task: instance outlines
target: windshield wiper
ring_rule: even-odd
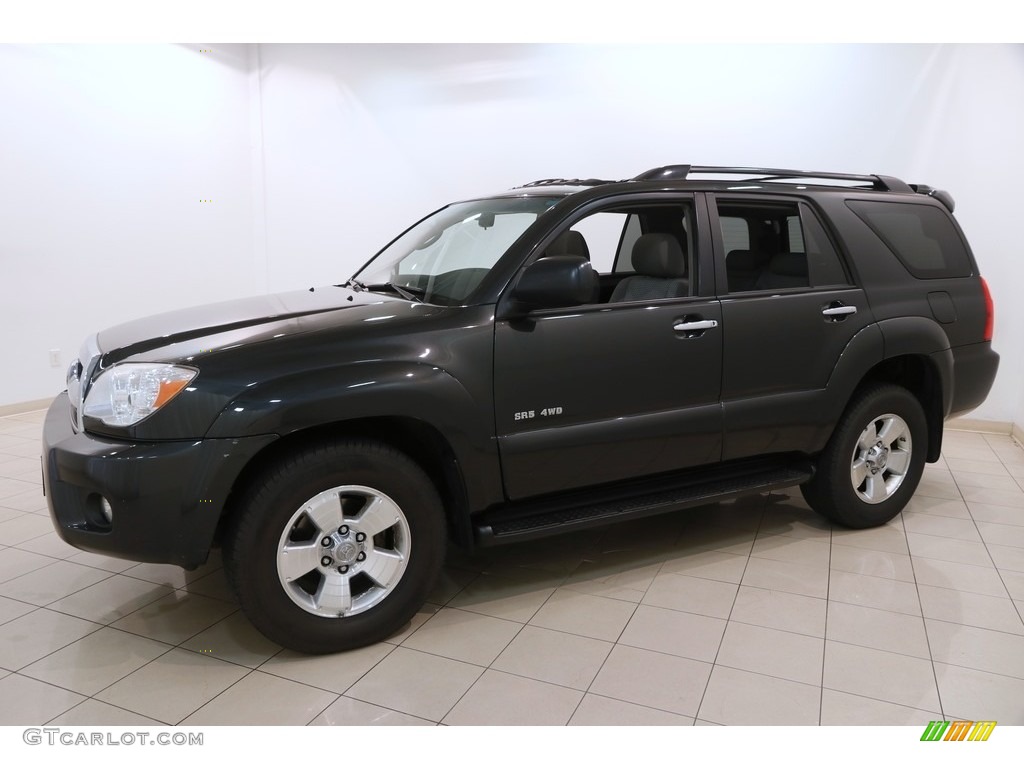
[[[367,290],[367,286],[354,278],[350,278],[350,280],[344,283],[342,287],[350,288],[356,291],[363,291]]]
[[[362,288],[369,291],[376,291],[385,290],[393,292],[410,301],[422,303],[424,291],[420,289],[414,289],[409,286],[401,286],[391,282],[370,285],[369,286],[363,285]],[[413,291],[419,291],[418,295]]]

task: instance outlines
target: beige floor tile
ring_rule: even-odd
[[[992,476],[1009,476],[1007,471],[996,454],[992,451],[990,460],[982,460],[954,457],[946,458],[952,472],[957,473],[963,473],[980,474]]]
[[[910,545],[912,556],[985,567],[989,567],[993,564],[986,547],[981,541],[969,541],[917,533],[908,533],[908,541]]]
[[[251,671],[246,668],[180,649],[173,649],[98,694],[93,698],[171,724],[176,724],[242,678]]]
[[[755,557],[751,557],[743,577],[742,584],[746,586],[777,590],[806,596],[823,598],[827,596],[829,575],[828,566],[810,566]]]
[[[944,435],[942,454],[952,470],[963,465],[958,460],[963,459],[978,463],[999,462],[998,457],[990,447],[982,440],[967,439],[961,440],[960,437],[966,433],[951,432]],[[975,438],[979,435],[967,433],[966,437]]]
[[[617,645],[613,649],[590,689],[590,693],[691,717],[695,717],[713,665],[708,663],[631,647]]]
[[[619,639],[620,644],[713,663],[718,650],[726,624],[726,620],[679,611],[641,605],[637,609]]]
[[[428,603],[442,606],[446,604],[480,575],[478,571],[461,568],[446,566],[443,570],[430,594],[427,599]]]
[[[814,567],[827,568],[829,563],[830,546],[828,541],[813,539],[801,539],[779,535],[763,536],[759,534],[753,545],[751,556]]]
[[[94,726],[137,726],[162,725],[161,722],[94,699],[88,699],[48,722],[49,726],[73,727]]]
[[[50,604],[50,609],[107,625],[159,599],[171,594],[170,588],[123,576],[104,572],[104,580]]]
[[[22,514],[17,517],[0,522],[0,543],[12,547],[43,535],[53,530],[53,525],[47,517],[31,514],[31,510],[21,510]],[[4,500],[4,506],[14,508],[10,502],[18,497]]]
[[[0,725],[9,726],[31,726],[44,724],[85,700],[81,695],[16,674],[10,674],[0,680]]]
[[[568,724],[572,726],[688,726],[693,724],[693,718],[679,715],[614,699],[587,693],[583,698]]]
[[[909,614],[920,615],[920,606],[915,584],[879,577],[833,571],[830,578],[829,591],[829,600]]]
[[[919,588],[923,612],[926,618],[1015,634],[1024,634],[1024,623],[1010,599],[994,597],[929,586],[922,584]]]
[[[432,726],[434,722],[380,707],[343,696],[341,696],[309,724],[315,726]]]
[[[830,564],[831,570],[897,580],[897,581],[914,582],[914,575],[910,556],[882,551],[864,549],[836,544],[832,544]]]
[[[630,602],[584,594],[561,588],[556,590],[530,621],[530,625],[576,634],[601,640],[612,641],[616,640],[634,612],[636,605]]]
[[[134,561],[121,558],[107,556],[89,552],[81,551],[67,558],[69,562],[72,562],[96,568],[114,573],[124,573],[140,564]]]
[[[0,596],[0,625],[36,610],[36,606]]]
[[[21,674],[89,696],[97,693],[170,650],[172,646],[109,628],[104,628],[45,657],[23,669]]]
[[[999,574],[995,567],[985,567],[916,557],[912,557],[917,584],[947,588],[999,597],[1006,597],[1007,593]]]
[[[938,662],[956,665],[1007,676],[1024,679],[1024,636],[935,620],[927,618],[926,625],[933,659]]]
[[[490,667],[497,670],[570,688],[586,690],[593,681],[612,648],[612,644],[604,641],[527,625],[516,637]]]
[[[101,628],[101,625],[51,611],[47,609],[39,609],[0,625],[0,667],[12,670],[17,670]]]
[[[643,605],[649,605],[724,619],[728,617],[735,601],[735,596],[738,588],[737,583],[733,583],[702,578],[696,578],[675,573],[661,573],[653,581],[642,601]]]
[[[450,725],[566,725],[583,697],[582,692],[493,670],[487,670],[482,675],[444,718],[443,723]]]
[[[430,603],[424,603],[408,623],[383,641],[392,645],[400,645],[434,615],[441,609],[441,606]]]
[[[1015,491],[1020,490],[1014,478],[1004,469],[1002,475],[958,471],[953,473],[954,479],[959,487],[983,487]]]
[[[727,627],[715,664],[719,665],[786,679],[798,682],[820,686],[822,671],[824,640],[820,638],[731,621]]]
[[[1024,525],[1009,525],[986,522],[978,522],[977,525],[983,539],[986,543],[999,545],[1016,547],[1024,549]],[[1024,512],[1021,519],[1024,520]]]
[[[349,697],[407,714],[433,721],[438,723],[470,688],[483,672],[483,668],[465,663],[399,647],[365,675],[346,692]]]
[[[235,612],[237,608],[231,604],[181,591],[176,591],[147,605],[116,621],[113,627],[175,645],[181,643]]]
[[[524,571],[514,576],[484,574],[469,584],[450,601],[450,606],[496,618],[523,623],[529,620],[554,591],[555,583],[561,579],[553,579],[539,571]]]
[[[939,689],[941,693],[945,719],[996,720],[1000,725],[1024,726],[1024,680],[997,674],[936,662],[934,666]]]
[[[940,479],[934,479],[925,475],[920,482],[915,492],[915,497],[929,497],[941,499],[957,500],[961,498],[959,489],[952,477],[948,480]]]
[[[181,727],[197,725],[305,725],[319,715],[337,698],[335,694],[260,672],[254,671],[180,722]]]
[[[923,620],[920,616],[883,610],[857,605],[834,602],[829,604],[827,631],[827,639],[926,659],[930,658],[928,643]]]
[[[923,496],[913,496],[904,509],[903,515],[905,520],[912,516],[928,515],[953,518],[970,519],[971,515],[966,503],[961,499],[945,499]]]
[[[377,644],[335,654],[315,655],[301,654],[287,649],[280,652],[260,666],[261,671],[339,694],[344,693],[362,677],[395,650],[395,646],[385,643]]]
[[[522,624],[453,608],[443,608],[403,642],[401,646],[481,666],[488,666],[507,646],[522,628]]]
[[[162,585],[175,589],[182,589],[189,583],[197,580],[219,568],[219,563],[209,563],[191,571],[186,570],[178,566],[163,564],[141,563],[123,571],[124,575]]]
[[[1008,571],[1003,571],[1001,574],[1010,597],[1016,601],[1020,601],[1024,600],[1024,573],[1020,573]]]
[[[603,560],[599,563],[584,561],[575,572],[566,579],[562,588],[581,593],[636,603],[640,602],[650,584],[663,566],[661,562],[634,567],[612,565]]]
[[[823,599],[752,587],[740,586],[730,618],[730,622],[739,622],[819,637],[824,637],[827,601]]]
[[[980,503],[1010,507],[1024,511],[1024,490],[1003,490],[991,488],[965,486],[960,489],[966,503]]]
[[[2,500],[3,507],[14,509],[24,513],[44,513],[37,516],[45,520],[52,531],[52,524],[46,514],[47,504],[40,488],[10,496]],[[5,534],[0,532],[0,541],[4,540]]]
[[[941,713],[908,707],[839,691],[824,689],[822,693],[821,712],[821,726],[913,726],[922,727],[932,720],[942,720]]]
[[[773,492],[764,513],[764,517],[758,530],[759,536],[780,535],[797,538],[829,541],[831,537],[832,525],[830,521],[820,514],[806,507],[799,492],[780,503],[775,502],[775,493]]]
[[[237,600],[227,581],[225,571],[221,568],[207,575],[188,583],[184,590],[190,593],[209,597],[237,605]]]
[[[240,610],[189,639],[182,644],[183,648],[248,667],[258,667],[279,652],[281,647],[266,638],[252,625]]]
[[[716,665],[712,673],[697,718],[727,725],[817,725],[819,717],[820,687]]]
[[[968,502],[967,505],[973,519],[979,523],[985,522],[1010,525],[1024,525],[1024,512],[1017,508],[992,504],[973,502]]]
[[[17,545],[18,549],[35,553],[58,559],[70,559],[81,552],[64,541],[52,530],[47,533]]]
[[[706,550],[687,554],[681,557],[673,558],[665,562],[661,569],[661,574],[670,573],[691,577],[721,581],[738,584],[741,579],[749,556],[745,554],[738,554],[716,550]]]
[[[40,493],[39,485],[32,483],[14,479],[4,476],[0,476],[0,501],[9,497],[28,492]]]
[[[1005,546],[994,544],[988,544],[987,548],[994,564],[1003,574],[1005,580],[1005,571],[1024,572],[1024,548],[1009,546]]]
[[[938,695],[931,661],[874,649],[826,640],[823,687],[928,711],[940,711]]]
[[[720,524],[713,524],[692,516],[686,521],[690,524],[683,528],[677,543],[680,555],[699,551],[714,550],[729,552],[736,554],[749,555],[756,535],[756,529],[740,529]]]
[[[0,523],[6,522],[27,514],[21,511],[7,508],[0,504]],[[0,546],[5,547],[9,545],[0,542]]]
[[[980,542],[981,538],[973,520],[930,514],[920,514],[904,513],[904,526],[909,538],[914,534],[919,534],[956,539],[972,542]],[[911,551],[913,551],[913,543],[911,542]]]
[[[895,522],[874,528],[858,530],[839,528],[833,531],[832,540],[833,545],[841,545],[901,554],[909,554],[909,550],[904,529]]]
[[[109,578],[111,574],[107,572],[63,561],[59,561],[36,571],[0,584],[0,595],[41,606],[51,603]]]

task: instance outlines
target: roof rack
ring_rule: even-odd
[[[860,175],[772,168],[706,166],[686,165],[670,165],[649,170],[635,177],[633,181],[684,180],[691,174],[712,174],[754,176],[760,181],[780,181],[792,179],[816,179],[834,181],[847,181],[858,182],[877,191],[891,191],[908,192],[913,191],[909,185],[897,178],[879,175]]]
[[[571,179],[554,178],[550,179],[543,179],[523,184],[513,188],[515,189],[545,186],[557,186],[561,185],[572,186],[594,186],[611,183],[616,183],[613,181],[593,178],[589,179]]]

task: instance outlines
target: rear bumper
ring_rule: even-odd
[[[951,407],[947,418],[952,418],[972,410],[981,404],[989,394],[997,372],[999,363],[999,355],[993,350],[990,341],[951,348],[954,364],[953,376],[954,388]]]
[[[73,431],[70,404],[66,392],[56,399],[47,413],[43,434],[43,481],[51,518],[58,534],[68,543],[83,550],[145,562],[174,564],[193,569],[206,561],[226,498],[243,467],[257,452],[277,438],[271,435],[244,438],[157,442],[122,442]],[[108,522],[101,511],[101,498],[107,499],[113,511],[112,522]]]

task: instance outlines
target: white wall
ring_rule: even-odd
[[[46,366],[46,348],[75,346],[86,330],[154,309],[259,291],[287,289],[340,281],[409,222],[450,200],[550,176],[623,178],[671,162],[774,166],[885,173],[950,189],[958,201],[958,213],[996,297],[996,346],[1004,360],[994,391],[974,417],[1024,423],[1024,309],[1013,288],[1024,273],[1016,257],[1014,179],[1024,177],[1024,156],[1016,147],[1024,127],[1024,46],[721,46],[448,45],[376,46],[261,45],[199,54],[196,47],[0,50],[0,105],[19,105],[15,125],[0,120],[0,147],[20,149],[14,183],[0,166],[0,260],[20,270],[13,292],[5,279],[0,295],[19,297],[18,315],[35,320],[12,335],[5,321],[0,328],[0,350],[27,362],[23,386],[0,379],[0,403],[43,397],[61,386]],[[22,202],[17,215],[8,214],[6,201],[43,173],[68,189],[52,204]],[[90,103],[97,97],[118,107],[132,154],[109,140]],[[183,258],[191,277],[172,276],[155,291],[153,265],[134,257],[155,253]],[[120,278],[106,291],[110,266],[134,262],[150,289],[127,294],[131,279]],[[84,152],[54,152],[53,123],[76,126]],[[38,218],[77,222],[74,235],[29,225],[26,209]],[[97,150],[119,149],[115,173],[103,173]],[[214,206],[184,204],[216,187]],[[107,195],[130,185],[132,194],[109,199],[92,195],[94,184]],[[7,226],[14,226],[17,248],[11,249]]]
[[[4,373],[0,380],[0,405],[48,397],[64,388],[65,372],[87,332],[166,309],[265,291],[265,269],[254,252],[247,47],[227,45],[208,55],[195,46],[0,46],[0,356]],[[61,349],[61,366],[49,366],[49,349]]]

